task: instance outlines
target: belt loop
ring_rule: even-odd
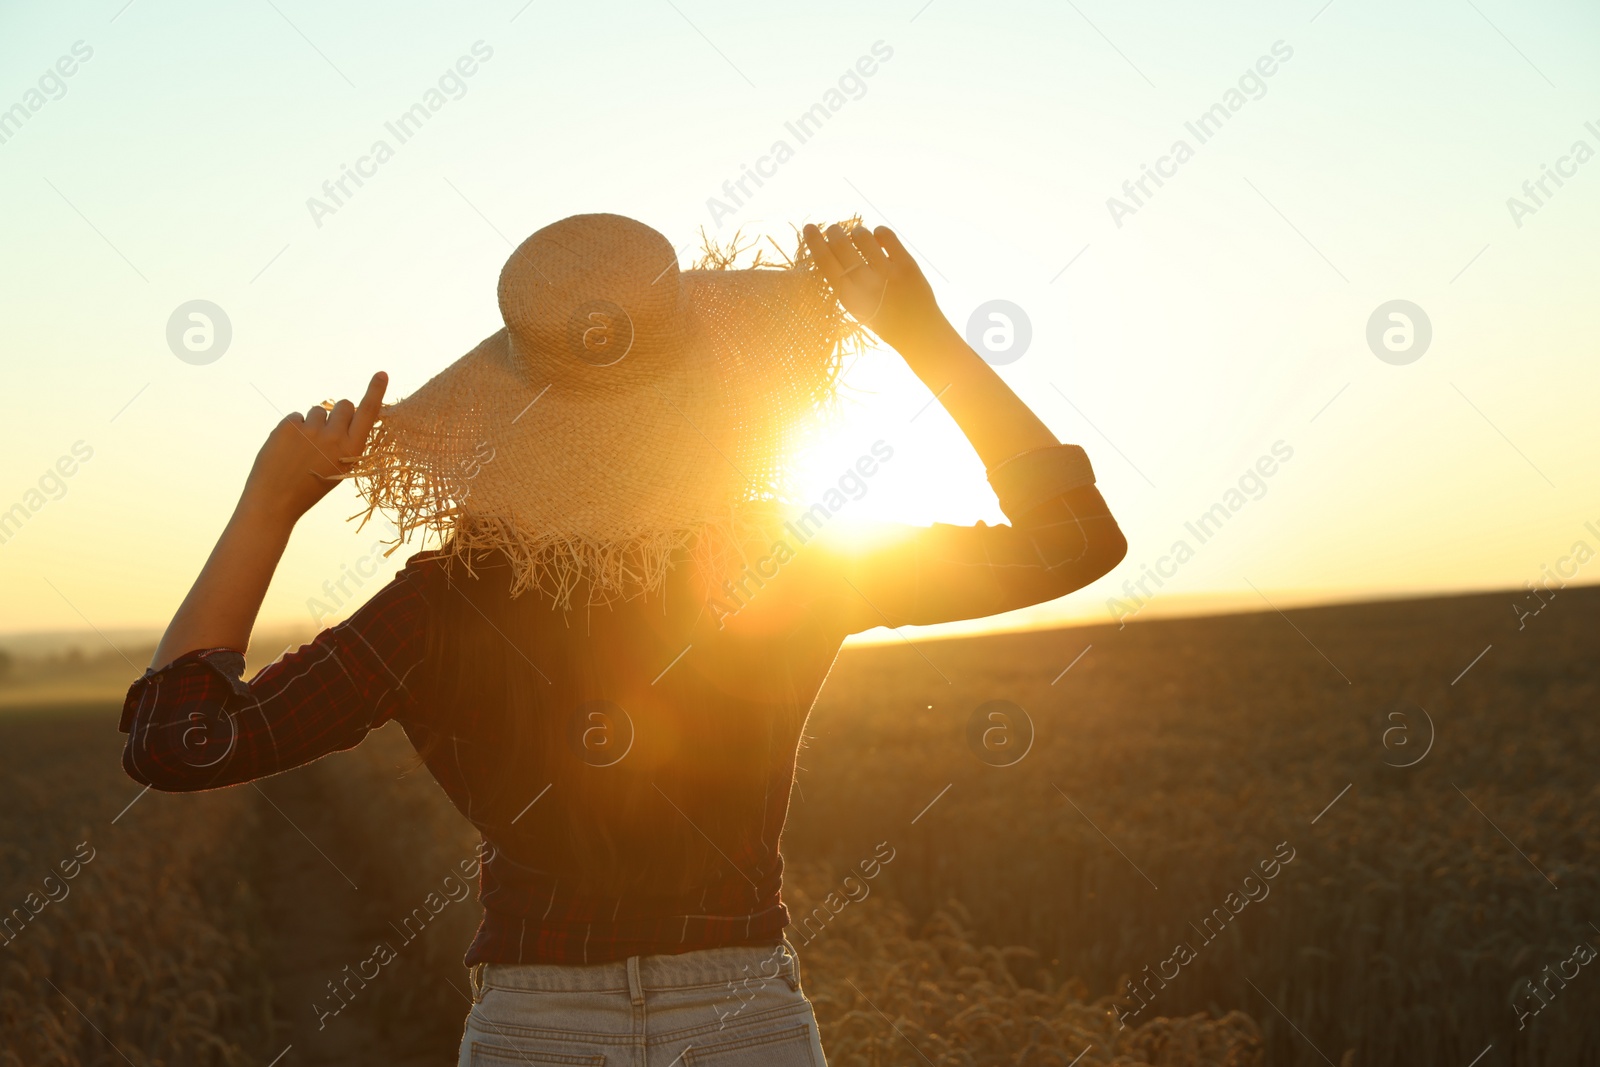
[[[792,992],[799,992],[802,986],[798,953],[790,941],[785,936],[780,946],[780,950],[787,966],[785,968],[785,979]]]
[[[478,1004],[482,999],[484,987],[483,974],[485,965],[482,961],[473,965],[469,971],[469,980],[472,993],[472,1004]]]
[[[639,972],[640,960],[639,956],[629,956],[626,961],[626,969],[631,1003],[635,1006],[642,1006],[644,1002],[644,994]]]

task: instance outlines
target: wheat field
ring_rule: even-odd
[[[1574,965],[1575,946],[1600,941],[1600,789],[1594,774],[1598,589],[1570,589],[1519,629],[1508,593],[854,648],[841,657],[808,726],[784,849],[802,969],[833,1065],[1222,1065],[1575,1064],[1600,1062],[1600,968]],[[32,702],[0,710],[0,943],[0,1064],[434,1064],[451,1062],[468,1000],[460,958],[478,916],[460,887],[475,841],[391,726],[350,752],[256,785],[190,797],[145,793],[120,773],[113,706]],[[972,744],[974,710],[995,700],[1017,707],[1003,746]],[[331,998],[328,984],[370,959],[381,942],[393,957],[348,1000]]]

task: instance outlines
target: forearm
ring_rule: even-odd
[[[931,390],[958,425],[989,469],[1025,451],[1060,444],[1056,436],[942,317],[923,331],[902,341],[898,350],[909,366]]]
[[[186,652],[223,647],[245,652],[258,611],[296,521],[350,472],[354,457],[363,451],[381,405],[388,378],[381,371],[372,378],[359,407],[344,399],[331,407],[315,406],[303,416],[292,412],[275,427],[257,455],[236,508],[200,574],[172,620],[155,653],[151,669],[161,669]]]
[[[940,311],[930,285],[900,239],[884,226],[872,231],[856,225],[847,236],[840,225],[829,226],[826,234],[813,224],[802,230],[806,250],[842,307],[894,348],[950,412],[990,471],[1023,452],[1060,444],[1054,435],[964,341]]]
[[[169,625],[154,654],[151,667],[158,670],[185,653],[201,649],[225,647],[245,652],[256,617],[277,565],[285,549],[294,521],[271,509],[252,503],[248,497],[241,499],[202,570]]]

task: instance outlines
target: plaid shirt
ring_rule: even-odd
[[[223,648],[191,651],[134,682],[122,707],[123,767],[134,780],[168,791],[204,790],[260,779],[354,746],[389,719],[400,721],[444,791],[485,838],[479,895],[485,914],[465,962],[577,964],[740,944],[776,944],[790,918],[780,896],[782,861],[778,846],[795,766],[796,747],[772,753],[763,803],[743,809],[740,840],[718,846],[733,872],[690,893],[616,899],[584,895],[536,864],[559,801],[517,826],[538,796],[520,810],[483,799],[484,754],[498,751],[494,729],[468,711],[443,722],[417,693],[426,691],[425,647],[439,556],[422,553],[348,620],[319,634],[312,643],[283,656],[246,682],[241,651]],[[1061,446],[1023,454],[989,474],[1012,526],[884,527],[863,551],[817,547],[794,565],[807,621],[763,649],[800,690],[793,697],[809,708],[845,635],[876,625],[922,624],[987,615],[1055,598],[1107,572],[1121,557],[1126,545],[1095,488],[1081,448]],[[735,699],[718,687],[697,687],[694,671],[679,671],[668,699],[732,704]],[[553,668],[573,630],[553,611],[546,662]],[[795,528],[802,541],[815,530]]]

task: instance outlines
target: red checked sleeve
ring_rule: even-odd
[[[279,658],[247,682],[243,681],[244,657],[235,649],[191,651],[159,670],[148,671],[128,690],[119,727],[127,736],[122,763],[135,781],[166,791],[194,791],[247,782],[311,762],[324,755],[354,747],[371,730],[394,718],[406,719],[413,708],[412,691],[424,653],[427,606],[418,567],[413,563],[346,621],[319,634],[313,642]]]

